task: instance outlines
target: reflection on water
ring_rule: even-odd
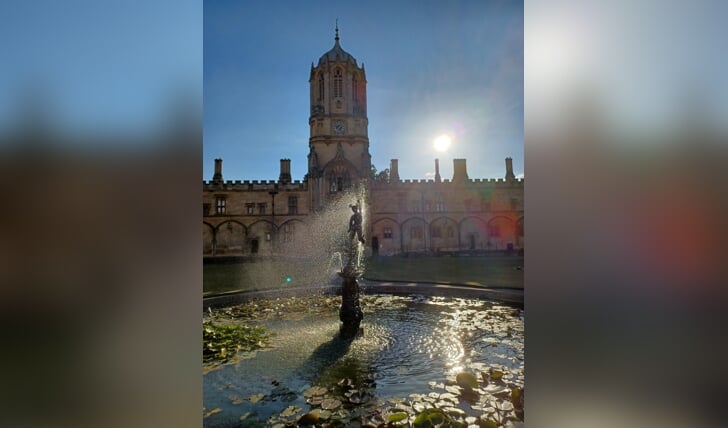
[[[496,364],[509,368],[515,373],[523,372],[523,313],[515,309],[511,315],[500,315],[489,302],[463,299],[382,296],[377,298],[389,301],[372,313],[366,313],[363,321],[364,335],[352,341],[338,339],[339,319],[334,315],[318,315],[303,318],[265,321],[264,325],[275,333],[272,342],[273,348],[219,368],[204,375],[204,407],[208,410],[219,407],[222,411],[205,419],[205,426],[238,426],[241,415],[249,414],[247,420],[264,421],[291,405],[308,408],[303,392],[314,385],[332,388],[345,378],[355,386],[373,392],[373,401],[406,396],[413,393],[428,394],[430,382],[444,382],[448,376],[464,369],[484,369],[489,365]],[[265,398],[252,402],[247,399],[261,393]]]

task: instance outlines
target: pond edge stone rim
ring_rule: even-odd
[[[361,280],[360,284],[361,294],[373,294],[420,295],[483,299],[524,308],[524,289],[491,288],[433,283],[386,281],[367,281]],[[228,306],[253,300],[258,300],[295,297],[304,295],[309,296],[313,294],[330,295],[341,295],[341,285],[329,284],[323,286],[254,291],[247,291],[235,292],[212,296],[203,297],[203,310]]]

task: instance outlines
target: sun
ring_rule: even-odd
[[[437,151],[442,152],[443,152],[447,151],[450,146],[452,142],[451,138],[448,134],[444,134],[439,136],[434,140],[434,147]]]

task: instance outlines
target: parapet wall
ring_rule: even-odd
[[[222,182],[217,182],[213,180],[207,181],[203,181],[203,190],[223,190],[256,191],[268,191],[272,190],[287,191],[304,191],[308,189],[308,183],[305,179],[304,181],[296,180],[285,184],[275,180],[229,180]]]

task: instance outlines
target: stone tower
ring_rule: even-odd
[[[364,65],[358,66],[356,59],[340,46],[338,24],[335,31],[334,46],[320,57],[316,66],[312,62],[309,81],[310,87],[310,133],[307,177],[310,185],[312,208],[319,209],[328,201],[347,191],[356,187],[358,183],[369,176],[371,169],[371,157],[369,152],[368,125],[366,101],[366,79]]]

